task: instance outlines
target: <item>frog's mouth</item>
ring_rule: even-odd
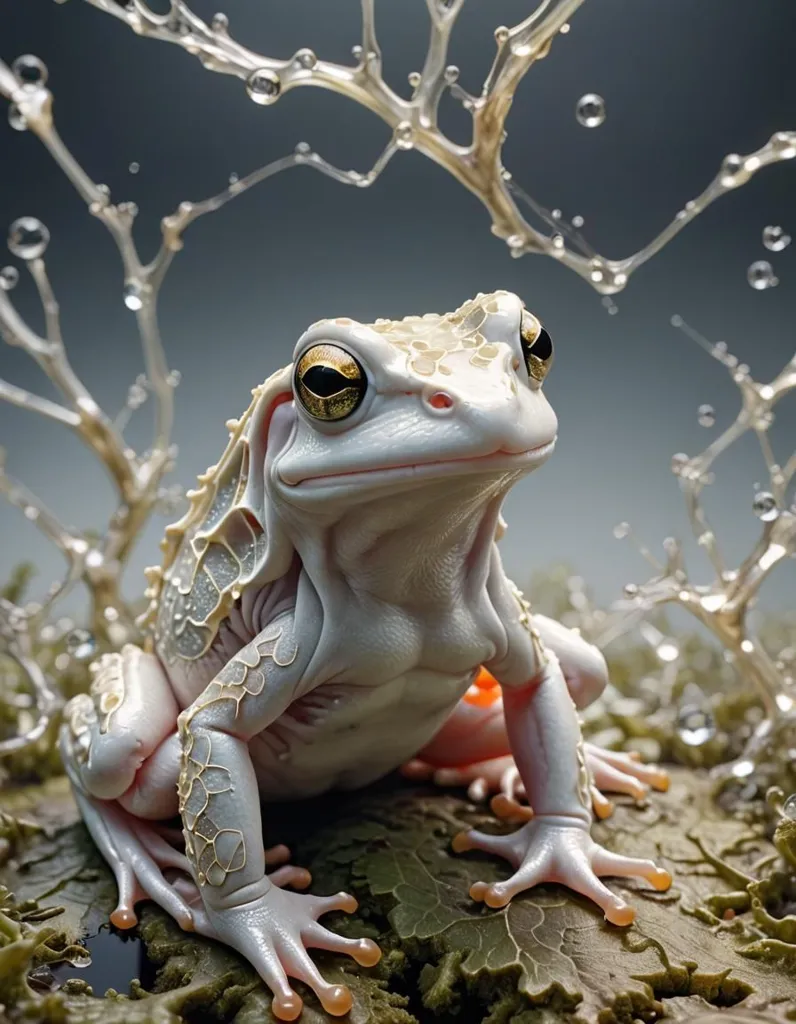
[[[329,472],[291,479],[280,473],[280,479],[290,487],[302,488],[306,485],[328,488],[356,478],[366,478],[374,484],[393,482],[397,479],[408,480],[443,477],[470,474],[474,472],[501,473],[521,472],[546,459],[555,447],[556,437],[535,447],[515,452],[501,449],[497,451],[478,456],[420,461],[380,467],[345,470],[333,470]]]

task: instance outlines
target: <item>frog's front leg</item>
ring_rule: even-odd
[[[671,876],[651,861],[621,856],[599,846],[590,836],[591,817],[588,773],[576,712],[556,655],[548,651],[545,664],[529,683],[503,682],[503,696],[509,741],[534,817],[513,834],[501,837],[472,831],[459,834],[454,841],[456,852],[477,849],[504,856],[517,870],[507,881],[490,885],[480,882],[471,886],[472,897],[493,907],[505,906],[514,895],[544,882],[559,882],[595,900],[611,923],[628,926],[634,919],[634,909],[599,881],[601,876],[643,877],[661,891],[670,886]]]
[[[223,668],[200,697],[179,716],[179,730],[182,753],[179,786],[180,806],[188,860],[201,893],[205,913],[194,913],[196,929],[233,947],[252,963],[274,994],[273,1011],[277,1019],[294,1020],[301,1014],[302,1000],[288,983],[288,976],[304,981],[316,992],[325,1010],[334,1015],[347,1014],[352,1002],[347,988],[326,983],[305,949],[312,946],[348,954],[368,967],[379,960],[379,950],[372,941],[341,938],[318,923],[318,917],[332,910],[355,911],[356,900],[344,893],[322,898],[279,889],[266,875],[258,787],[248,748],[250,740],[273,724],[291,703],[311,653],[297,648],[292,614],[281,615]]]

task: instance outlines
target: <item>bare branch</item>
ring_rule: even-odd
[[[21,610],[5,599],[0,599],[0,652],[16,663],[31,687],[38,714],[37,720],[25,733],[0,741],[0,756],[6,756],[27,748],[39,741],[46,732],[54,716],[63,704],[61,696],[55,691],[46,675],[32,655],[32,645],[27,622]]]
[[[27,409],[74,429],[80,424],[80,416],[75,412],[45,398],[31,393],[4,380],[0,379],[0,398],[18,407]]]
[[[796,156],[796,132],[779,132],[753,154],[727,156],[715,178],[700,195],[685,205],[662,231],[643,248],[624,259],[612,260],[595,253],[581,235],[555,228],[549,236],[533,227],[521,212],[516,199],[527,199],[532,209],[539,206],[515,186],[501,162],[506,120],[518,85],[535,62],[546,55],[554,38],[585,0],[541,0],[532,14],[512,28],[497,28],[498,52],[479,98],[471,98],[456,83],[457,68],[446,71],[449,37],[464,0],[426,0],[431,25],[428,51],[411,100],[404,100],[384,82],[375,27],[373,0],[361,0],[363,45],[355,50],[360,62],[351,67],[319,59],[305,48],[284,61],[256,53],[230,38],[226,17],[218,15],[209,26],[181,0],[172,0],[169,14],[155,14],[144,0],[121,6],[113,0],[85,0],[89,4],[127,24],[137,34],[176,45],[198,58],[204,68],[243,79],[250,96],[261,105],[271,105],[294,87],[311,86],[332,90],[372,111],[393,130],[396,149],[415,149],[444,168],[479,199],[490,215],[493,233],[507,241],[513,257],[533,253],[550,255],[589,282],[599,292],[607,295],[622,291],[632,274],[720,196],[746,183],[761,167]],[[456,145],[437,126],[437,108],[447,86],[473,115],[473,138],[470,146]]]

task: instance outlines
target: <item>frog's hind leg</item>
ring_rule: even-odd
[[[92,679],[89,693],[76,696],[67,704],[59,740],[61,753],[84,823],[115,875],[119,898],[110,920],[118,928],[129,928],[137,924],[136,903],[151,898],[170,914],[186,931],[205,924],[201,900],[186,857],[167,841],[168,830],[155,823],[178,814],[177,784],[180,767],[180,744],[176,730],[179,709],[168,680],[157,658],[129,644],[120,653],[106,654],[91,666]],[[291,852],[283,845],[264,851],[266,866],[276,869],[268,877],[277,886],[307,887],[312,880],[308,871],[286,864]]]
[[[132,645],[125,645],[119,653],[105,654],[91,666],[90,692],[73,698],[66,706],[59,747],[85,824],[115,874],[118,890],[118,904],[111,916],[112,923],[122,929],[136,924],[135,904],[142,899],[153,898],[186,929],[194,927],[190,903],[194,894],[185,856],[170,845],[147,819],[167,818],[177,813],[177,779],[179,768],[179,744],[176,736],[177,704],[166,675],[155,657]],[[183,875],[180,881],[168,879],[165,873]]]
[[[492,808],[498,816],[517,820],[527,819],[532,813],[529,807],[521,804],[525,797],[525,791],[509,748],[500,689],[488,673],[483,670],[476,681],[434,738],[403,770],[405,776],[415,779],[429,779],[441,786],[467,786],[470,799],[480,803],[493,793]],[[605,818],[612,812],[613,806],[601,790],[628,794],[639,800],[644,799],[651,789],[667,790],[669,782],[667,773],[656,766],[641,764],[635,755],[613,752],[585,743],[584,752],[592,783],[591,792],[594,810],[598,817]]]

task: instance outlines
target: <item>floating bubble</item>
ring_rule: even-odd
[[[9,265],[0,269],[0,288],[5,291],[10,291],[15,287],[19,279],[19,272],[17,268]]]
[[[136,282],[130,282],[124,286],[123,295],[123,300],[126,307],[133,311],[139,311],[143,306],[142,291],[140,285]]]
[[[73,629],[66,637],[66,649],[68,653],[78,660],[88,660],[96,653],[96,643],[92,634],[84,629]]]
[[[33,217],[21,217],[13,222],[9,230],[8,247],[12,254],[23,260],[30,261],[41,257],[46,250],[50,239],[49,231],[41,221]]]
[[[753,502],[753,510],[755,515],[764,522],[769,522],[775,520],[780,515],[775,496],[771,492],[765,491],[760,491],[755,494]]]
[[[48,75],[48,70],[45,64],[37,57],[31,54],[26,54],[17,58],[12,65],[12,72],[24,87],[34,88],[45,85]]]
[[[750,286],[756,290],[764,290],[778,286],[779,280],[775,274],[771,263],[765,260],[754,261],[748,268],[747,273],[747,279]]]
[[[704,427],[712,427],[715,423],[715,410],[710,404],[701,404],[698,409],[698,424]]]
[[[768,225],[764,228],[762,235],[763,244],[769,251],[778,252],[784,250],[791,243],[791,236],[787,234],[781,226]]]
[[[572,217],[572,226],[578,229],[584,226],[585,221],[583,215],[576,215]]]
[[[677,733],[679,737],[686,745],[694,747],[702,746],[714,737],[717,731],[715,721],[710,711],[695,704],[690,704],[682,707],[677,717]]]
[[[276,73],[267,69],[259,69],[252,72],[246,82],[246,89],[250,98],[259,105],[268,105],[274,103],[279,97],[281,90],[281,79]]]
[[[137,174],[140,169],[140,164],[136,161],[132,161],[128,166],[128,170],[130,174]]]
[[[605,120],[606,115],[604,99],[599,95],[595,93],[589,93],[582,96],[578,101],[576,107],[576,119],[580,125],[590,128],[601,126]]]

